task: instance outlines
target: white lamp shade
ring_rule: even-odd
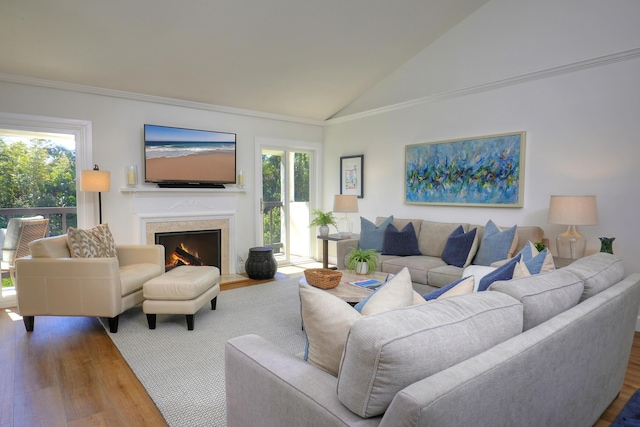
[[[596,196],[591,195],[581,196],[568,196],[552,195],[550,199],[548,218],[548,223],[552,224],[573,225],[596,225],[598,222],[596,202]]]
[[[80,190],[87,192],[110,192],[110,172],[106,171],[92,170],[82,170],[81,175]]]
[[[357,195],[335,195],[334,198],[333,211],[339,213],[354,213],[358,212]]]

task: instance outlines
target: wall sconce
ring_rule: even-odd
[[[598,221],[597,214],[596,197],[592,195],[582,196],[562,196],[552,195],[550,199],[548,218],[548,223],[555,224],[567,225],[568,229],[563,233],[557,236],[556,241],[558,256],[561,258],[566,258],[577,259],[583,257],[586,249],[586,238],[576,230],[576,225],[597,225]]]
[[[82,170],[81,175],[80,190],[86,192],[97,192],[99,201],[99,221],[101,225],[102,223],[101,192],[110,192],[110,172],[106,171],[100,171],[98,165],[94,165],[94,170]]]
[[[344,213],[345,215],[339,220],[338,229],[341,239],[350,238],[352,233],[352,224],[348,217],[348,213],[358,213],[357,195],[335,195],[334,198],[333,211],[337,213]]]

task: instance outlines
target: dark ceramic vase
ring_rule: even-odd
[[[613,250],[612,248],[613,242],[615,239],[615,237],[610,238],[604,237],[600,237],[601,245],[600,253],[601,252],[612,254],[613,254]]]

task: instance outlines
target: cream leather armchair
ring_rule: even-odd
[[[164,274],[165,266],[164,246],[160,245],[116,245],[118,258],[71,258],[65,235],[36,240],[30,244],[31,256],[16,260],[15,265],[18,310],[23,319],[27,331],[34,331],[34,316],[84,316],[107,317],[111,333],[117,332],[119,314],[143,301],[142,287],[145,282],[154,277]]]

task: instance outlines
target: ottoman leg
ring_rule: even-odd
[[[194,330],[194,316],[193,314],[190,314],[186,315],[188,330]]]
[[[155,329],[156,327],[156,314],[146,314],[147,319],[148,321],[149,329]]]
[[[217,297],[218,296],[214,297],[211,301],[211,310],[215,310],[216,309]]]

